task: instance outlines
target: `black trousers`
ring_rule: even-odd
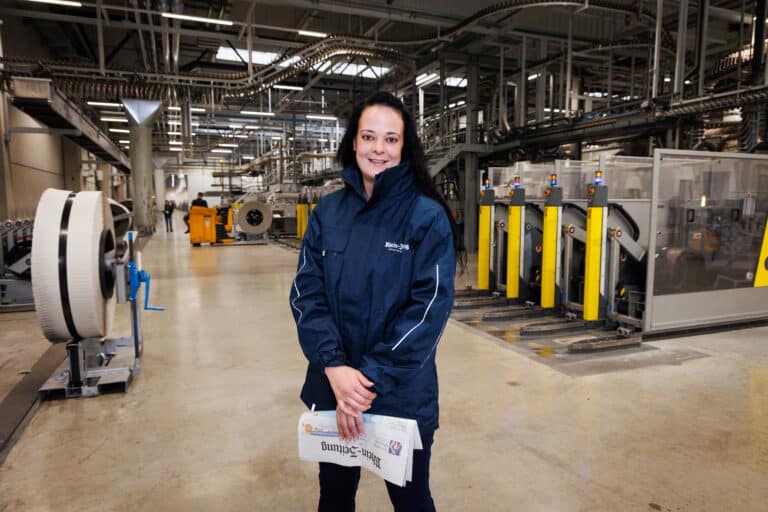
[[[427,434],[421,433],[424,450],[414,450],[412,481],[402,488],[386,481],[387,490],[395,512],[435,512],[435,507],[429,487],[429,466],[434,433]],[[318,512],[355,512],[355,497],[360,477],[360,467],[346,467],[328,463],[319,463],[320,496]]]

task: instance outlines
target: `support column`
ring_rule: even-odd
[[[0,91],[0,222],[16,214],[16,209],[13,194],[11,175],[10,152],[10,134],[8,131],[8,94],[4,91]],[[0,31],[0,57],[3,57],[2,34]],[[4,64],[0,61],[0,71],[4,71]],[[4,22],[0,19],[0,30]]]
[[[112,198],[112,166],[107,163],[102,162],[97,165],[97,171],[101,171],[101,190],[106,198],[108,199]]]
[[[464,158],[464,243],[468,252],[477,251],[479,189],[478,158],[476,153],[467,153]],[[466,142],[470,144],[478,143],[478,93],[479,71],[479,61],[477,57],[471,57],[467,64],[467,85],[466,116],[467,120],[466,131]]]
[[[526,36],[522,36],[522,39],[520,51],[520,66],[521,70],[516,91],[516,100],[515,104],[516,108],[516,127],[524,127],[526,123],[527,111],[527,79],[526,56],[526,50],[527,40]]]
[[[166,199],[165,180],[165,172],[161,169],[154,169],[154,177],[155,191],[157,203],[161,209]]]
[[[661,36],[663,12],[663,0],[657,0],[656,15],[655,41],[654,48],[654,61],[652,91],[650,96],[655,99],[658,95],[658,86],[660,75]]]
[[[701,97],[704,95],[704,80],[706,68],[707,38],[708,40],[708,13],[710,4],[709,0],[700,0],[699,19],[698,42],[698,51],[697,60],[699,69],[698,70],[698,96]]]
[[[162,103],[158,101],[150,101],[134,99],[124,99],[123,102],[130,125],[131,167],[131,175],[134,223],[141,237],[154,233],[154,215],[152,208],[154,163],[152,157],[152,125]]]
[[[546,66],[539,69],[536,81],[536,91],[535,102],[536,122],[541,124],[545,119],[544,110],[546,102]],[[547,53],[547,41],[542,39],[538,41],[539,45],[539,57],[542,61],[546,59]]]
[[[685,67],[686,36],[687,32],[688,4],[688,0],[680,0],[677,37],[676,58],[673,92],[674,96],[681,96],[683,90]]]
[[[82,177],[82,169],[83,153],[81,148],[76,144],[66,137],[62,137],[62,153],[64,177],[64,189],[76,192],[81,191]]]

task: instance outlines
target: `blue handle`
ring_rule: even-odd
[[[137,270],[134,262],[131,261],[126,265],[129,271],[129,279],[130,289],[129,302],[135,302],[140,287],[142,282],[146,283],[146,287],[144,301],[144,309],[151,311],[164,311],[165,307],[159,307],[149,306],[148,302],[150,291],[150,275],[143,270]]]

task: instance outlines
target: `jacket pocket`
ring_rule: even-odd
[[[334,314],[334,318],[338,319],[337,302],[337,289],[342,274],[344,257],[349,235],[348,231],[332,230],[322,231],[322,255],[324,284]]]

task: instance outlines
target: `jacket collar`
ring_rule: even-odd
[[[404,192],[414,189],[414,181],[410,166],[410,162],[406,160],[395,166],[387,169],[376,176],[372,196],[367,202],[370,204],[380,201],[384,199],[398,196]],[[356,164],[352,164],[342,171],[342,177],[346,184],[350,186],[360,197],[364,201],[366,201],[365,191],[362,180],[362,176]]]

